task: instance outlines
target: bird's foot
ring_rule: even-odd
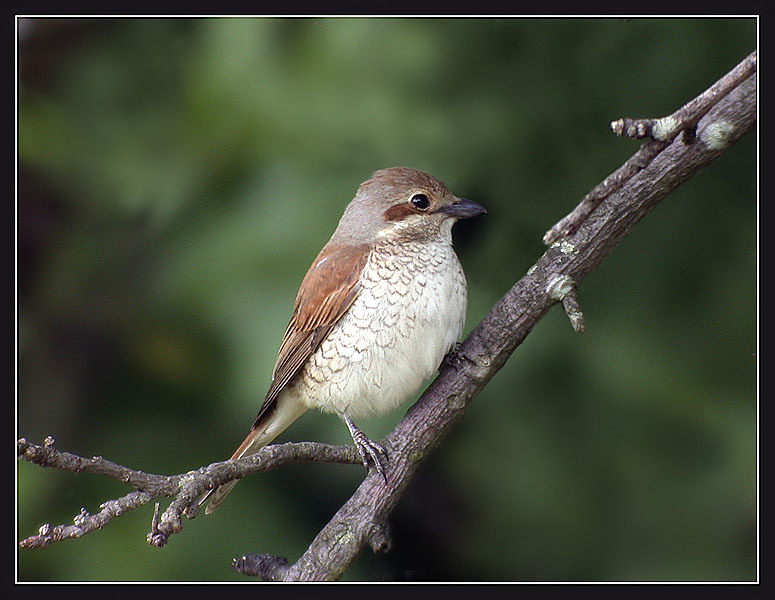
[[[462,345],[460,342],[456,342],[446,355],[445,355],[440,364],[438,370],[441,371],[445,367],[458,368],[458,363],[462,360],[458,352]]]
[[[381,443],[372,440],[359,430],[348,416],[343,415],[342,418],[348,428],[354,443],[359,452],[363,464],[368,472],[371,461],[386,482],[387,480],[385,466],[388,460],[388,456],[387,451]]]

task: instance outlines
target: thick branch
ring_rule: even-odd
[[[369,476],[322,530],[298,561],[274,576],[286,580],[337,580],[364,546],[370,545],[375,531],[384,531],[384,525],[423,458],[442,441],[455,422],[557,299],[555,284],[558,277],[565,277],[576,285],[604,259],[641,218],[646,215],[670,192],[722,153],[754,125],[756,114],[756,76],[752,75],[722,98],[698,123],[697,136],[691,143],[685,143],[681,135],[660,147],[618,188],[607,193],[595,210],[579,223],[576,231],[567,238],[554,244],[493,308],[460,346],[455,357],[445,362],[439,375],[386,440],[391,460],[386,472],[387,482],[374,473]],[[645,159],[639,151],[637,161]],[[261,571],[253,563],[254,572]]]

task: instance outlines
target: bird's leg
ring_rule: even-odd
[[[387,452],[383,445],[370,439],[362,432],[358,429],[348,415],[342,413],[341,418],[348,428],[356,447],[361,455],[362,461],[367,470],[369,469],[369,457],[385,481],[387,481],[384,465],[384,462],[388,460]]]

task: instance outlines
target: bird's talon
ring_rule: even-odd
[[[370,439],[353,425],[351,429],[353,440],[362,458],[362,462],[368,473],[370,466],[372,462],[385,481],[387,481],[384,463],[388,460],[388,454],[383,445]]]
[[[456,342],[453,346],[444,357],[441,362],[439,366],[439,372],[445,367],[457,368],[457,364],[460,360],[460,356],[458,354],[459,349],[462,347],[462,343]]]

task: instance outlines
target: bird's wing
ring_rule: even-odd
[[[331,329],[348,310],[359,293],[358,280],[370,254],[368,245],[352,246],[326,246],[311,265],[300,286],[294,305],[294,311],[283,338],[274,369],[272,382],[256,418],[256,423],[316,350]]]

